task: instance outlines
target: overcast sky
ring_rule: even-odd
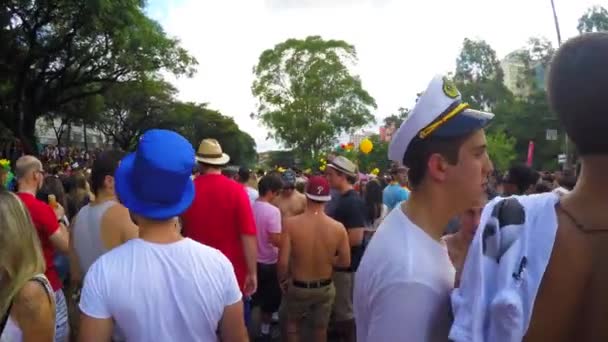
[[[439,0],[410,1],[402,0],[149,0],[147,13],[160,22],[169,35],[179,38],[184,46],[199,61],[198,72],[193,78],[172,80],[179,90],[179,100],[209,103],[210,107],[234,118],[240,128],[254,137],[259,152],[279,147],[276,142],[266,139],[267,131],[248,115],[255,110],[256,101],[251,94],[252,70],[261,52],[289,38],[303,38],[309,35],[320,35],[325,38],[342,39],[356,46],[360,63],[354,71],[360,75],[364,86],[376,100],[378,105],[376,117],[379,122],[402,106],[411,108],[417,92],[422,90],[434,74],[452,71],[464,37],[487,40],[501,58],[512,51],[524,46],[530,36],[542,36],[557,42],[550,0],[461,0],[457,1]],[[608,0],[555,0],[563,38],[576,35],[577,20],[589,6],[597,4],[608,7]]]

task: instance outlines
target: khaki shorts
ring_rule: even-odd
[[[328,326],[336,293],[336,290],[332,282],[332,284],[319,288],[314,288],[310,289],[297,287],[290,284],[285,297],[286,301],[287,316],[290,321],[301,321],[304,317],[313,323],[315,327],[324,328]]]
[[[336,288],[336,295],[333,310],[333,320],[336,322],[342,322],[351,320],[354,318],[353,309],[353,272],[341,272],[335,271],[332,278]]]

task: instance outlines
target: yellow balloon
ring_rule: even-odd
[[[365,154],[369,154],[373,149],[373,144],[371,140],[367,138],[366,138],[362,140],[359,147],[360,151]]]
[[[321,165],[319,168],[320,171],[325,171],[326,167],[325,165]]]

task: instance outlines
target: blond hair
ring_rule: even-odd
[[[45,272],[45,264],[38,235],[27,210],[17,196],[7,191],[0,191],[0,247],[0,279],[0,313],[6,312],[14,297],[32,277]]]

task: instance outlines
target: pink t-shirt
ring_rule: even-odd
[[[281,233],[281,216],[280,211],[278,208],[267,202],[255,200],[252,205],[254,215],[257,229],[257,239],[258,249],[257,262],[265,264],[273,264],[277,263],[278,257],[278,249],[272,245],[269,238],[269,234],[274,233]]]

